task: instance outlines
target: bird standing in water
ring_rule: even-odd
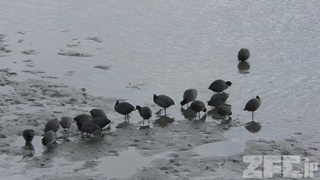
[[[200,113],[201,111],[206,112],[206,108],[204,103],[203,102],[199,100],[196,100],[192,102],[190,106],[191,109],[199,114],[199,121],[200,119]]]
[[[188,89],[184,92],[183,96],[183,100],[180,102],[181,106],[184,106],[186,103],[189,108],[188,102],[189,103],[196,100],[198,93],[196,89]]]
[[[259,108],[261,104],[261,100],[259,96],[256,96],[256,98],[251,99],[247,102],[245,106],[244,111],[251,111],[252,113],[252,121],[254,121],[254,111],[255,111]]]
[[[136,108],[138,111],[140,115],[143,119],[143,125],[144,123],[145,118],[146,119],[146,121],[147,119],[149,124],[149,120],[152,116],[152,112],[150,108],[146,106],[142,107],[140,106],[136,106]]]
[[[173,100],[168,96],[164,95],[155,95],[154,93],[153,98],[154,103],[163,108],[164,108],[165,114],[166,116],[166,109],[171,106],[175,104]]]
[[[245,48],[241,48],[239,52],[238,53],[238,61],[244,62],[245,61],[250,57],[250,53],[249,49]]]
[[[119,100],[117,100],[115,105],[114,108],[116,112],[125,116],[125,121],[128,120],[129,122],[129,116],[130,118],[129,114],[136,109],[134,109],[134,106],[127,102],[119,102]]]
[[[209,89],[215,92],[220,93],[227,89],[228,87],[232,85],[233,84],[229,81],[226,81],[219,79],[211,83],[208,89]]]

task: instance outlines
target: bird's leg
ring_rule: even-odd
[[[164,108],[165,114],[166,116],[166,108]]]
[[[99,133],[101,137],[104,137],[104,132],[101,128],[99,132]]]
[[[66,130],[66,135],[65,139],[68,140],[69,140],[69,128],[67,132]]]
[[[200,119],[200,111],[199,113],[199,121]]]
[[[254,111],[252,111],[252,121],[254,121]]]

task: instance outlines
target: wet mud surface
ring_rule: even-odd
[[[248,165],[242,161],[242,155],[262,154],[275,155],[301,154],[319,161],[318,150],[319,144],[304,145],[299,140],[300,135],[284,141],[275,141],[259,140],[243,142],[224,137],[224,133],[232,127],[245,128],[245,124],[232,120],[228,123],[222,123],[218,120],[209,119],[204,120],[179,120],[168,117],[156,117],[152,119],[149,125],[131,122],[124,122],[123,117],[114,113],[113,106],[115,99],[110,98],[96,97],[89,95],[82,89],[78,89],[62,84],[55,84],[39,80],[32,79],[21,82],[7,80],[9,71],[1,70],[1,78],[2,86],[0,110],[1,114],[0,141],[1,161],[5,163],[1,165],[0,173],[7,179],[18,179],[22,177],[27,177],[31,179],[103,179],[107,178],[132,179],[151,179],[156,177],[160,179],[171,179],[192,178],[209,179],[213,178],[232,179],[242,177],[242,172]],[[64,116],[73,117],[82,113],[88,113],[91,108],[100,108],[107,112],[107,116],[112,120],[111,129],[105,132],[105,137],[96,136],[89,140],[82,140],[75,124],[73,124],[69,133],[69,140],[65,140],[65,132],[60,128],[57,134],[58,138],[58,145],[52,148],[49,152],[44,154],[44,148],[41,143],[41,136],[44,125],[47,120]],[[22,135],[22,131],[28,128],[34,129],[37,135],[33,141],[34,151],[26,149]]]
[[[45,79],[59,79],[54,76],[47,76],[43,70],[21,70],[21,72],[14,72],[9,68],[1,67],[0,72],[0,145],[1,159],[0,174],[5,179],[156,179],[242,179],[242,173],[249,164],[242,161],[244,155],[299,155],[307,157],[316,162],[320,162],[319,150],[320,146],[320,141],[306,143],[307,136],[298,132],[288,139],[280,140],[240,138],[238,132],[252,134],[257,133],[264,127],[259,124],[240,122],[236,117],[225,121],[217,114],[216,109],[210,109],[206,114],[202,114],[200,120],[194,120],[197,116],[193,111],[187,108],[182,108],[180,117],[165,116],[153,113],[152,120],[142,123],[137,111],[133,112],[133,120],[125,122],[123,117],[115,112],[113,107],[117,99],[91,95],[87,93],[85,88],[78,88],[64,84],[47,81]],[[55,118],[59,119],[63,116],[73,117],[83,113],[88,114],[92,108],[98,108],[104,110],[111,121],[111,128],[105,131],[105,137],[95,136],[91,139],[82,139],[75,123],[73,123],[66,139],[66,132],[60,128],[57,133],[58,138],[57,145],[53,147],[46,154],[41,142],[41,137],[44,125],[49,120]],[[22,134],[23,129],[34,129],[36,134],[31,147],[25,146]],[[0,58],[11,54],[10,46],[5,45],[4,35],[0,35]],[[65,56],[91,57],[91,54],[81,53],[77,51],[62,50],[57,54]],[[10,77],[19,76],[26,73],[38,76],[37,78],[20,81],[12,81]],[[24,55],[37,55],[42,52],[34,50],[21,51]],[[127,87],[138,91],[143,84],[133,84],[129,83]],[[33,67],[33,59],[26,59],[21,61],[28,67]],[[103,65],[92,66],[102,70],[109,70],[111,66]],[[86,40],[102,42],[102,38],[90,37]],[[158,106],[150,105],[154,113],[158,110]],[[78,47],[79,43],[65,45],[69,47]],[[72,76],[75,71],[68,71],[66,76]],[[303,171],[303,166],[296,169]],[[279,173],[276,178],[281,179]]]

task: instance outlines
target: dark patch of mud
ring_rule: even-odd
[[[8,55],[8,53],[12,52],[13,51],[7,48],[8,45],[4,44],[4,42],[7,42],[3,39],[7,36],[3,34],[0,34],[0,57],[4,57]]]
[[[39,54],[39,52],[34,50],[25,50],[20,52],[23,54],[28,55],[35,55]]]
[[[138,84],[127,83],[129,84],[125,87],[128,88],[140,90],[140,87],[146,85],[144,83]]]
[[[82,53],[74,51],[70,51],[60,50],[62,51],[58,52],[58,55],[67,56],[82,57],[91,57],[94,56],[88,53]]]
[[[103,65],[97,65],[93,67],[96,68],[104,70],[110,70],[111,66]]]
[[[33,75],[41,74],[45,73],[45,71],[37,70],[22,70],[22,72],[26,73],[35,74]]]
[[[95,37],[89,37],[85,39],[90,40],[92,40],[99,43],[104,41],[101,39],[103,38]]]

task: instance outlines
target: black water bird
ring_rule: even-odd
[[[168,96],[164,95],[157,95],[153,94],[153,99],[154,103],[161,107],[162,107],[165,112],[166,115],[166,109],[175,104],[173,100]]]
[[[188,102],[189,103],[196,100],[198,93],[196,89],[188,89],[184,92],[183,96],[183,100],[180,103],[181,106],[184,106],[186,103],[189,108]]]
[[[61,116],[60,124],[63,129],[69,130],[72,124],[72,118],[71,117],[63,116],[62,118]]]
[[[49,120],[45,125],[44,132],[45,134],[46,132],[51,130],[55,132],[57,132],[57,130],[58,130],[60,126],[60,122],[56,119],[51,119],[53,120]]]
[[[256,96],[256,98],[251,99],[247,102],[245,106],[244,111],[251,111],[252,113],[252,121],[254,121],[254,113],[261,105],[261,100],[259,96]]]
[[[129,114],[136,109],[134,109],[134,106],[127,102],[119,102],[119,100],[117,100],[114,106],[114,110],[120,114],[124,115],[125,116],[125,120],[129,120],[129,116],[130,118]]]
[[[222,105],[225,104],[226,100],[228,99],[229,95],[225,93],[220,94],[218,93],[217,93],[213,95],[212,96],[208,102],[208,105],[213,107],[217,108]]]
[[[250,55],[250,53],[249,49],[245,48],[241,48],[238,53],[237,58],[238,56],[238,61],[247,61],[245,60],[249,59]]]
[[[199,114],[199,121],[200,119],[200,113],[201,111],[206,112],[207,110],[205,105],[202,101],[198,100],[196,100],[192,102],[190,106],[191,109]]]
[[[105,117],[106,118],[107,117],[104,111],[100,109],[93,109],[90,111],[90,115],[91,114],[93,118],[98,117]]]
[[[25,139],[26,143],[31,143],[31,142],[33,139],[35,135],[35,131],[32,129],[25,129],[22,134],[24,139]]]
[[[227,89],[228,87],[232,85],[233,84],[229,81],[226,81],[219,79],[211,83],[208,89],[209,89],[215,92],[220,93]]]

